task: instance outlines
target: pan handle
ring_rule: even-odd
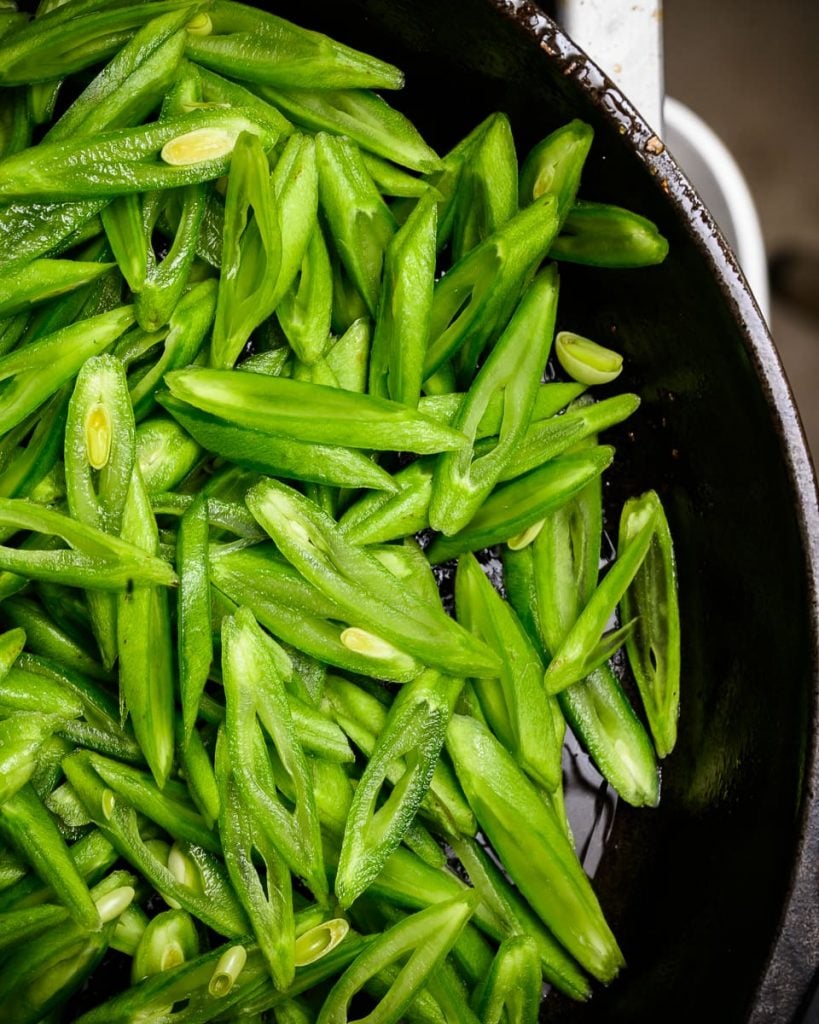
[[[665,91],[664,80],[661,0],[556,0],[556,20],[571,38],[600,66],[631,101],[659,138],[664,138],[663,105]]]

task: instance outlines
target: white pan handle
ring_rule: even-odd
[[[663,100],[665,95],[662,35],[662,0],[556,0],[557,21],[565,31],[606,73],[630,100],[659,137],[663,137]]]

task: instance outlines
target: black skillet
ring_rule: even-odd
[[[311,0],[311,4],[277,3],[275,11],[398,63],[407,73],[407,88],[392,100],[415,120],[431,144],[443,152],[493,109],[508,112],[521,154],[551,129],[575,116],[592,123],[596,135],[581,194],[636,209],[656,221],[671,242],[670,256],[662,267],[625,272],[562,268],[562,324],[612,344],[627,353],[627,380],[644,398],[636,424],[616,436],[621,465],[608,484],[611,503],[653,485],[663,494],[677,545],[684,631],[683,700],[679,745],[664,767],[662,802],[657,811],[634,811],[620,803],[595,884],[629,963],[621,978],[581,1007],[549,994],[542,1018],[558,1022],[785,1024],[804,1012],[819,954],[819,811],[813,794],[817,781],[817,567],[819,563],[819,518],[814,477],[791,395],[764,323],[727,247],[696,194],[636,112],[587,57],[534,5],[513,0]]]

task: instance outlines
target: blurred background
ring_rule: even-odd
[[[782,0],[774,6],[765,0],[666,0],[663,6],[666,92],[701,116],[725,143],[743,172],[757,208],[768,257],[771,292],[770,327],[798,405],[815,463],[819,463],[819,55],[819,2],[815,0]]]

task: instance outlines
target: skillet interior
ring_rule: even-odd
[[[521,155],[551,129],[577,115],[590,122],[597,133],[580,194],[634,208],[659,223],[672,248],[664,266],[638,271],[601,271],[563,266],[560,325],[610,342],[627,354],[626,387],[638,389],[644,404],[630,427],[615,436],[620,456],[607,487],[615,511],[626,496],[655,486],[666,504],[677,546],[684,632],[682,713],[679,746],[665,765],[661,806],[656,812],[620,807],[596,883],[629,965],[620,980],[582,1007],[550,994],[543,1015],[553,1021],[687,1021],[693,1008],[704,1021],[787,1021],[801,1000],[812,963],[819,957],[817,899],[809,881],[819,830],[809,799],[816,762],[816,539],[819,535],[815,485],[791,398],[763,323],[711,220],[673,163],[622,98],[533,5],[507,0],[315,0],[309,5],[277,3],[276,11],[395,62],[408,72],[405,92],[389,98],[415,120],[431,144],[443,152],[494,109],[509,113]],[[775,947],[784,903],[799,886],[786,929]]]

